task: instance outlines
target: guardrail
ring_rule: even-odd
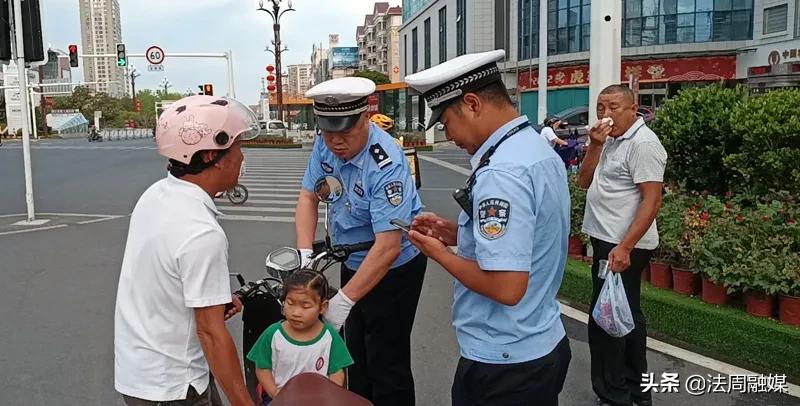
[[[121,128],[117,129],[111,128],[100,130],[100,134],[104,141],[118,141],[142,139],[153,138],[153,129],[145,128]]]

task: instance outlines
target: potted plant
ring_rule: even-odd
[[[573,258],[582,259],[584,251],[584,238],[589,239],[582,234],[582,224],[585,208],[586,190],[582,189],[577,183],[577,175],[571,175],[568,180],[571,202],[570,227],[570,234],[568,248],[568,255]]]
[[[682,236],[683,222],[683,214],[685,203],[685,199],[682,194],[680,188],[671,186],[665,188],[662,207],[658,214],[657,223],[660,245],[656,250],[651,261],[650,272],[650,282],[653,286],[664,289],[671,289],[673,284],[673,280],[671,268],[671,263],[677,252],[678,242]]]
[[[800,254],[794,252],[787,257],[783,268],[780,273],[781,282],[776,290],[779,295],[779,318],[782,323],[800,326]]]
[[[675,245],[676,254],[673,259],[672,269],[673,273],[674,292],[685,295],[696,295],[701,290],[701,279],[694,262],[695,254],[693,250],[696,241],[703,238],[712,221],[716,221],[726,211],[726,206],[716,197],[704,193],[698,198],[696,197],[693,204],[684,210],[681,234]]]
[[[723,282],[723,274],[729,281],[735,279],[735,274],[740,268],[729,267],[743,252],[738,242],[739,234],[742,230],[740,226],[736,224],[736,217],[724,215],[714,220],[705,231],[702,239],[692,240],[692,249],[695,267],[702,276],[702,299],[707,303],[725,305],[728,299],[727,290]]]

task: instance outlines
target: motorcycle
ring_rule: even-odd
[[[104,140],[96,130],[92,129],[88,135],[86,139],[90,142],[95,142],[93,141],[101,142]]]
[[[265,260],[266,273],[262,279],[247,282],[241,274],[232,273],[241,286],[234,292],[243,304],[242,318],[243,325],[242,350],[246,384],[253,399],[260,399],[254,363],[245,357],[266,328],[283,319],[281,296],[284,282],[288,276],[301,268],[301,260],[299,251],[292,247],[282,247],[267,253]],[[331,387],[318,379],[301,374],[291,379],[270,405],[313,404],[320,406],[333,405],[372,405],[369,401],[335,384]],[[332,176],[326,176],[317,181],[315,188],[317,196],[326,205],[325,216],[325,239],[314,242],[312,248],[313,255],[311,263],[308,267],[318,272],[323,273],[335,264],[345,262],[351,253],[369,250],[375,242],[368,242],[346,245],[332,245],[328,230],[328,221],[329,205],[343,196],[343,187],[340,181]],[[330,297],[336,294],[336,289],[330,288]],[[297,400],[299,395],[304,399],[300,404]],[[325,381],[331,382],[327,378],[319,376]]]
[[[230,189],[216,194],[215,198],[227,197],[230,202],[235,205],[239,205],[244,204],[247,200],[249,196],[249,191],[243,184],[238,184]]]

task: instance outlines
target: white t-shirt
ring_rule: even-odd
[[[552,128],[548,126],[544,126],[546,127],[543,127],[540,134],[548,141],[551,147],[555,146],[555,141],[556,139],[557,141],[558,137]]]
[[[656,134],[639,118],[626,133],[616,139],[609,137],[603,147],[600,159],[594,174],[592,183],[587,192],[585,213],[583,222],[582,231],[590,236],[606,242],[617,244],[623,240],[638,211],[642,196],[638,185],[647,182],[663,182],[663,178],[667,159],[667,154]],[[655,220],[634,248],[652,250],[658,247],[659,239]]]
[[[153,401],[167,401],[185,399],[190,384],[199,393],[206,391],[209,381],[209,369],[197,336],[194,309],[231,302],[231,293],[228,266],[228,241],[216,218],[220,214],[210,196],[198,186],[169,175],[155,183],[142,194],[133,211],[119,280],[115,316],[115,389],[125,395]]]
[[[342,339],[332,326],[324,324],[322,330],[318,336],[312,340],[303,342],[291,338],[283,328],[283,321],[279,321],[268,327],[261,335],[246,357],[255,363],[256,368],[271,370],[277,387],[281,388],[293,377],[306,372],[316,373],[327,377],[353,364],[353,361]]]

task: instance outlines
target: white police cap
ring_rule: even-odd
[[[325,81],[313,87],[306,92],[305,96],[313,100],[313,107],[320,130],[337,132],[344,131],[352,127],[358,120],[361,114],[368,109],[367,97],[375,92],[375,83],[368,79],[357,77],[346,77]]]
[[[405,77],[405,82],[413,89],[422,94],[432,112],[427,128],[431,127],[437,122],[443,110],[450,104],[466,93],[473,92],[493,83],[501,81],[501,75],[496,62],[506,57],[503,49],[463,55],[423,71]]]

